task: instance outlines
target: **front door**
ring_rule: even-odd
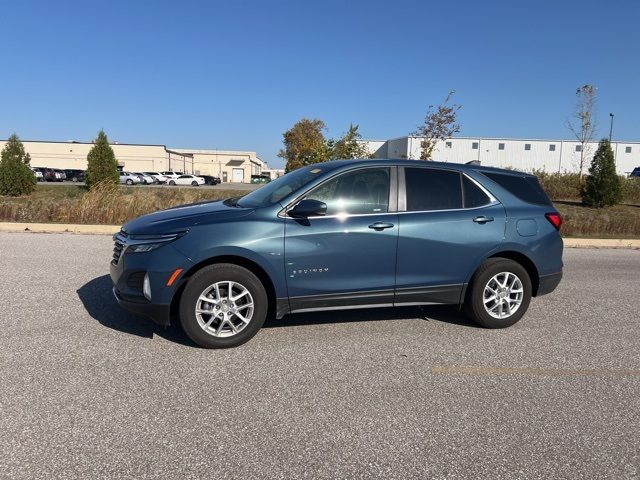
[[[304,198],[319,200],[327,204],[326,216],[297,219],[287,217],[285,221],[285,255],[288,293],[291,311],[305,311],[317,309],[342,308],[376,305],[392,305],[398,233],[398,217],[396,211],[396,169],[385,167],[355,169],[338,175],[326,181],[307,194]]]
[[[433,168],[406,167],[399,172],[400,178],[404,169],[404,188],[400,188],[400,215],[395,304],[419,304],[458,303],[461,299],[462,290],[479,261],[504,240],[506,216],[504,208],[473,180],[458,171]],[[406,198],[401,194],[406,190]]]

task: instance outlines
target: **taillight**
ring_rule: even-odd
[[[557,212],[552,212],[550,213],[546,213],[545,216],[550,223],[558,230],[559,230],[563,222],[562,216]]]

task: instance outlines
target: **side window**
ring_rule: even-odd
[[[491,200],[483,190],[467,177],[464,175],[462,175],[463,183],[464,205],[465,208],[473,208],[478,207],[489,204]]]
[[[460,177],[460,173],[452,171],[427,168],[405,168],[406,200],[407,211],[444,210],[462,208],[462,191]]]
[[[356,214],[387,213],[388,209],[390,182],[389,168],[368,168],[345,173],[338,176],[320,185],[306,196],[307,199],[319,200],[327,204],[327,215],[334,215],[343,213]]]

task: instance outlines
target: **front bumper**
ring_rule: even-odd
[[[154,304],[147,301],[143,298],[141,301],[126,300],[122,297],[115,285],[113,288],[113,293],[119,305],[129,312],[150,318],[153,322],[159,325],[166,326],[170,325],[170,305],[160,304]]]
[[[118,257],[114,252],[114,257],[110,263],[110,274],[113,284],[113,294],[120,305],[130,312],[151,318],[154,322],[160,325],[169,325],[171,306],[175,294],[183,284],[184,274],[194,265],[189,259],[168,244],[150,252],[144,253],[128,253],[126,244]],[[149,301],[143,294],[143,280],[146,274],[149,279],[151,296]],[[182,273],[171,286],[166,284],[176,269],[182,269]]]
[[[553,292],[561,281],[563,273],[559,271],[558,273],[547,275],[541,276],[539,280],[539,285],[535,296],[541,296]]]

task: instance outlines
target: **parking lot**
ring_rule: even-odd
[[[555,293],[533,300],[529,313],[515,327],[495,332],[474,327],[451,307],[384,309],[295,315],[269,322],[253,340],[236,350],[212,351],[195,348],[177,328],[161,329],[120,309],[112,298],[107,270],[113,244],[108,236],[0,233],[0,259],[2,299],[0,342],[0,476],[10,478],[448,478],[637,478],[640,474],[640,250],[566,250],[565,278]]]

